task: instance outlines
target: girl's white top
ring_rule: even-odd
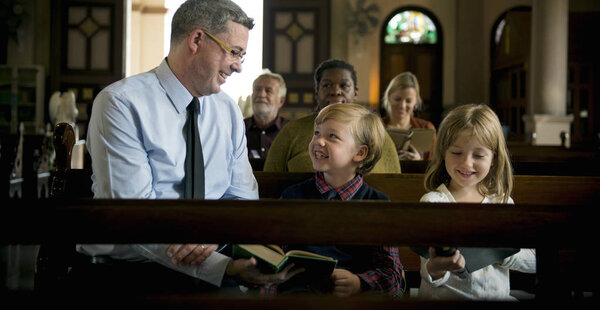
[[[426,266],[428,259],[421,257],[421,282],[418,296],[423,298],[436,299],[474,299],[497,300],[517,300],[510,295],[510,291],[509,270],[516,270],[521,272],[532,273],[536,273],[536,254],[534,249],[521,249],[519,252],[507,258],[492,265],[485,267],[470,274],[467,278],[463,279],[450,272],[446,272],[442,278],[433,281],[427,270]],[[456,201],[446,186],[442,184],[437,189],[422,196],[420,202],[456,202]],[[483,203],[502,203],[502,198],[499,196],[489,196],[484,198]],[[511,197],[508,202],[510,204],[515,204]]]

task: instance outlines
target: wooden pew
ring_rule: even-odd
[[[515,180],[514,200],[519,204],[559,204],[563,205],[582,204],[599,201],[600,195],[600,177],[546,176],[538,176],[516,175]],[[52,197],[91,197],[91,170],[70,169],[70,146],[75,142],[70,126],[58,125],[55,134],[55,146],[57,153],[57,172],[52,188]],[[373,187],[382,191],[388,195],[393,202],[416,203],[425,192],[423,185],[423,174],[402,174],[373,174],[365,177],[365,181]],[[263,199],[278,199],[281,193],[286,187],[304,180],[312,176],[312,173],[280,173],[256,171],[255,176],[259,185],[259,196]],[[411,287],[418,287],[420,278],[418,274],[420,266],[419,257],[406,246],[400,246],[399,249],[401,261],[407,273],[407,278]]]
[[[292,200],[283,202],[279,200],[243,201],[231,200],[206,201],[198,200],[69,200],[51,199],[44,205],[25,206],[20,201],[7,201],[0,226],[0,238],[4,244],[75,243],[160,243],[183,242],[217,242],[307,244],[359,244],[363,245],[394,244],[405,246],[416,245],[443,245],[501,247],[534,247],[538,249],[537,297],[539,301],[571,299],[570,293],[579,283],[564,281],[570,277],[562,273],[557,253],[559,249],[578,250],[589,247],[583,236],[592,236],[594,218],[592,205],[516,205],[513,209],[502,205],[490,205],[485,208],[472,204],[429,204],[371,201],[352,202],[309,200]],[[384,306],[407,306],[399,301],[379,299],[371,303],[359,298],[357,304],[374,305],[382,301]],[[598,274],[594,267],[590,272],[573,272],[574,280],[593,279]],[[328,299],[311,301],[313,308],[332,301]],[[208,299],[196,296],[187,302],[201,304]],[[414,307],[427,307],[428,304],[419,304]]]
[[[514,190],[512,196],[515,202],[522,204],[561,204],[565,205],[583,203],[594,201],[600,201],[600,177],[588,176],[541,176],[515,175]],[[423,174],[413,174],[404,173],[400,174],[370,174],[365,177],[365,182],[388,195],[393,202],[418,202],[422,195],[425,194]],[[253,172],[259,184],[259,194],[261,198],[279,198],[280,194],[286,187],[311,177],[313,173]]]
[[[512,196],[516,203],[520,205],[539,204],[575,205],[580,204],[586,204],[600,201],[600,177],[548,176],[538,176],[516,175],[515,179],[514,192]],[[372,174],[365,177],[365,182],[388,195],[392,201],[397,202],[411,203],[418,202],[421,196],[425,193],[422,174],[403,174]],[[261,198],[278,198],[283,190],[288,186],[311,177],[312,173],[289,173],[255,172],[259,187],[259,194]],[[400,259],[406,272],[410,287],[418,287],[420,280],[419,270],[420,266],[420,258],[409,247],[399,246]],[[519,273],[515,273],[515,287],[528,290],[532,282],[531,278]],[[566,260],[573,260],[572,254],[563,253],[562,258]]]
[[[513,173],[516,175],[561,176],[600,176],[600,167],[597,163],[600,158],[600,154],[594,158],[589,158],[571,159],[544,161],[540,159],[530,160],[521,160],[517,159],[512,161]],[[401,167],[402,173],[425,173],[429,161],[401,161]]]
[[[519,205],[538,204],[572,204],[586,205],[597,200],[599,194],[600,178],[590,177],[548,177],[516,176],[514,197]],[[366,176],[366,182],[389,195],[393,202],[414,203],[424,194],[422,174],[379,174]],[[91,197],[90,187],[91,183],[89,170],[73,170],[68,167],[69,159],[62,164],[57,162],[57,167],[63,168],[56,172],[57,177],[53,183],[53,197]],[[290,185],[304,180],[312,175],[311,173],[277,173],[255,172],[259,187],[261,200],[260,204],[269,199],[277,199],[284,188]],[[407,280],[416,280],[409,284],[413,287],[418,286],[418,280],[419,258],[406,246],[400,246],[401,260],[406,270],[414,275]],[[61,150],[57,145],[57,152],[64,152],[64,158],[68,155],[68,147]],[[570,195],[564,195],[565,191]],[[404,224],[399,221],[398,225]]]

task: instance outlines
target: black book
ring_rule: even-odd
[[[498,262],[519,252],[520,248],[484,248],[462,247],[457,248],[465,259],[465,267],[467,274],[469,274],[475,271]],[[411,247],[412,250],[424,258],[429,258],[429,247],[422,246],[424,247]],[[450,256],[441,254],[441,256]],[[463,271],[463,275],[467,275]]]

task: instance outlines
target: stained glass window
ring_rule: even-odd
[[[412,43],[413,44],[436,44],[438,38],[436,26],[430,18],[422,12],[409,10],[398,13],[388,22],[386,29],[385,43],[390,44]]]

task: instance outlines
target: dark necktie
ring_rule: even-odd
[[[198,115],[199,101],[195,96],[192,101],[187,107],[188,115],[184,129],[186,137],[186,148],[185,171],[185,187],[184,198],[189,199],[205,199],[204,164],[201,144],[198,127]]]

